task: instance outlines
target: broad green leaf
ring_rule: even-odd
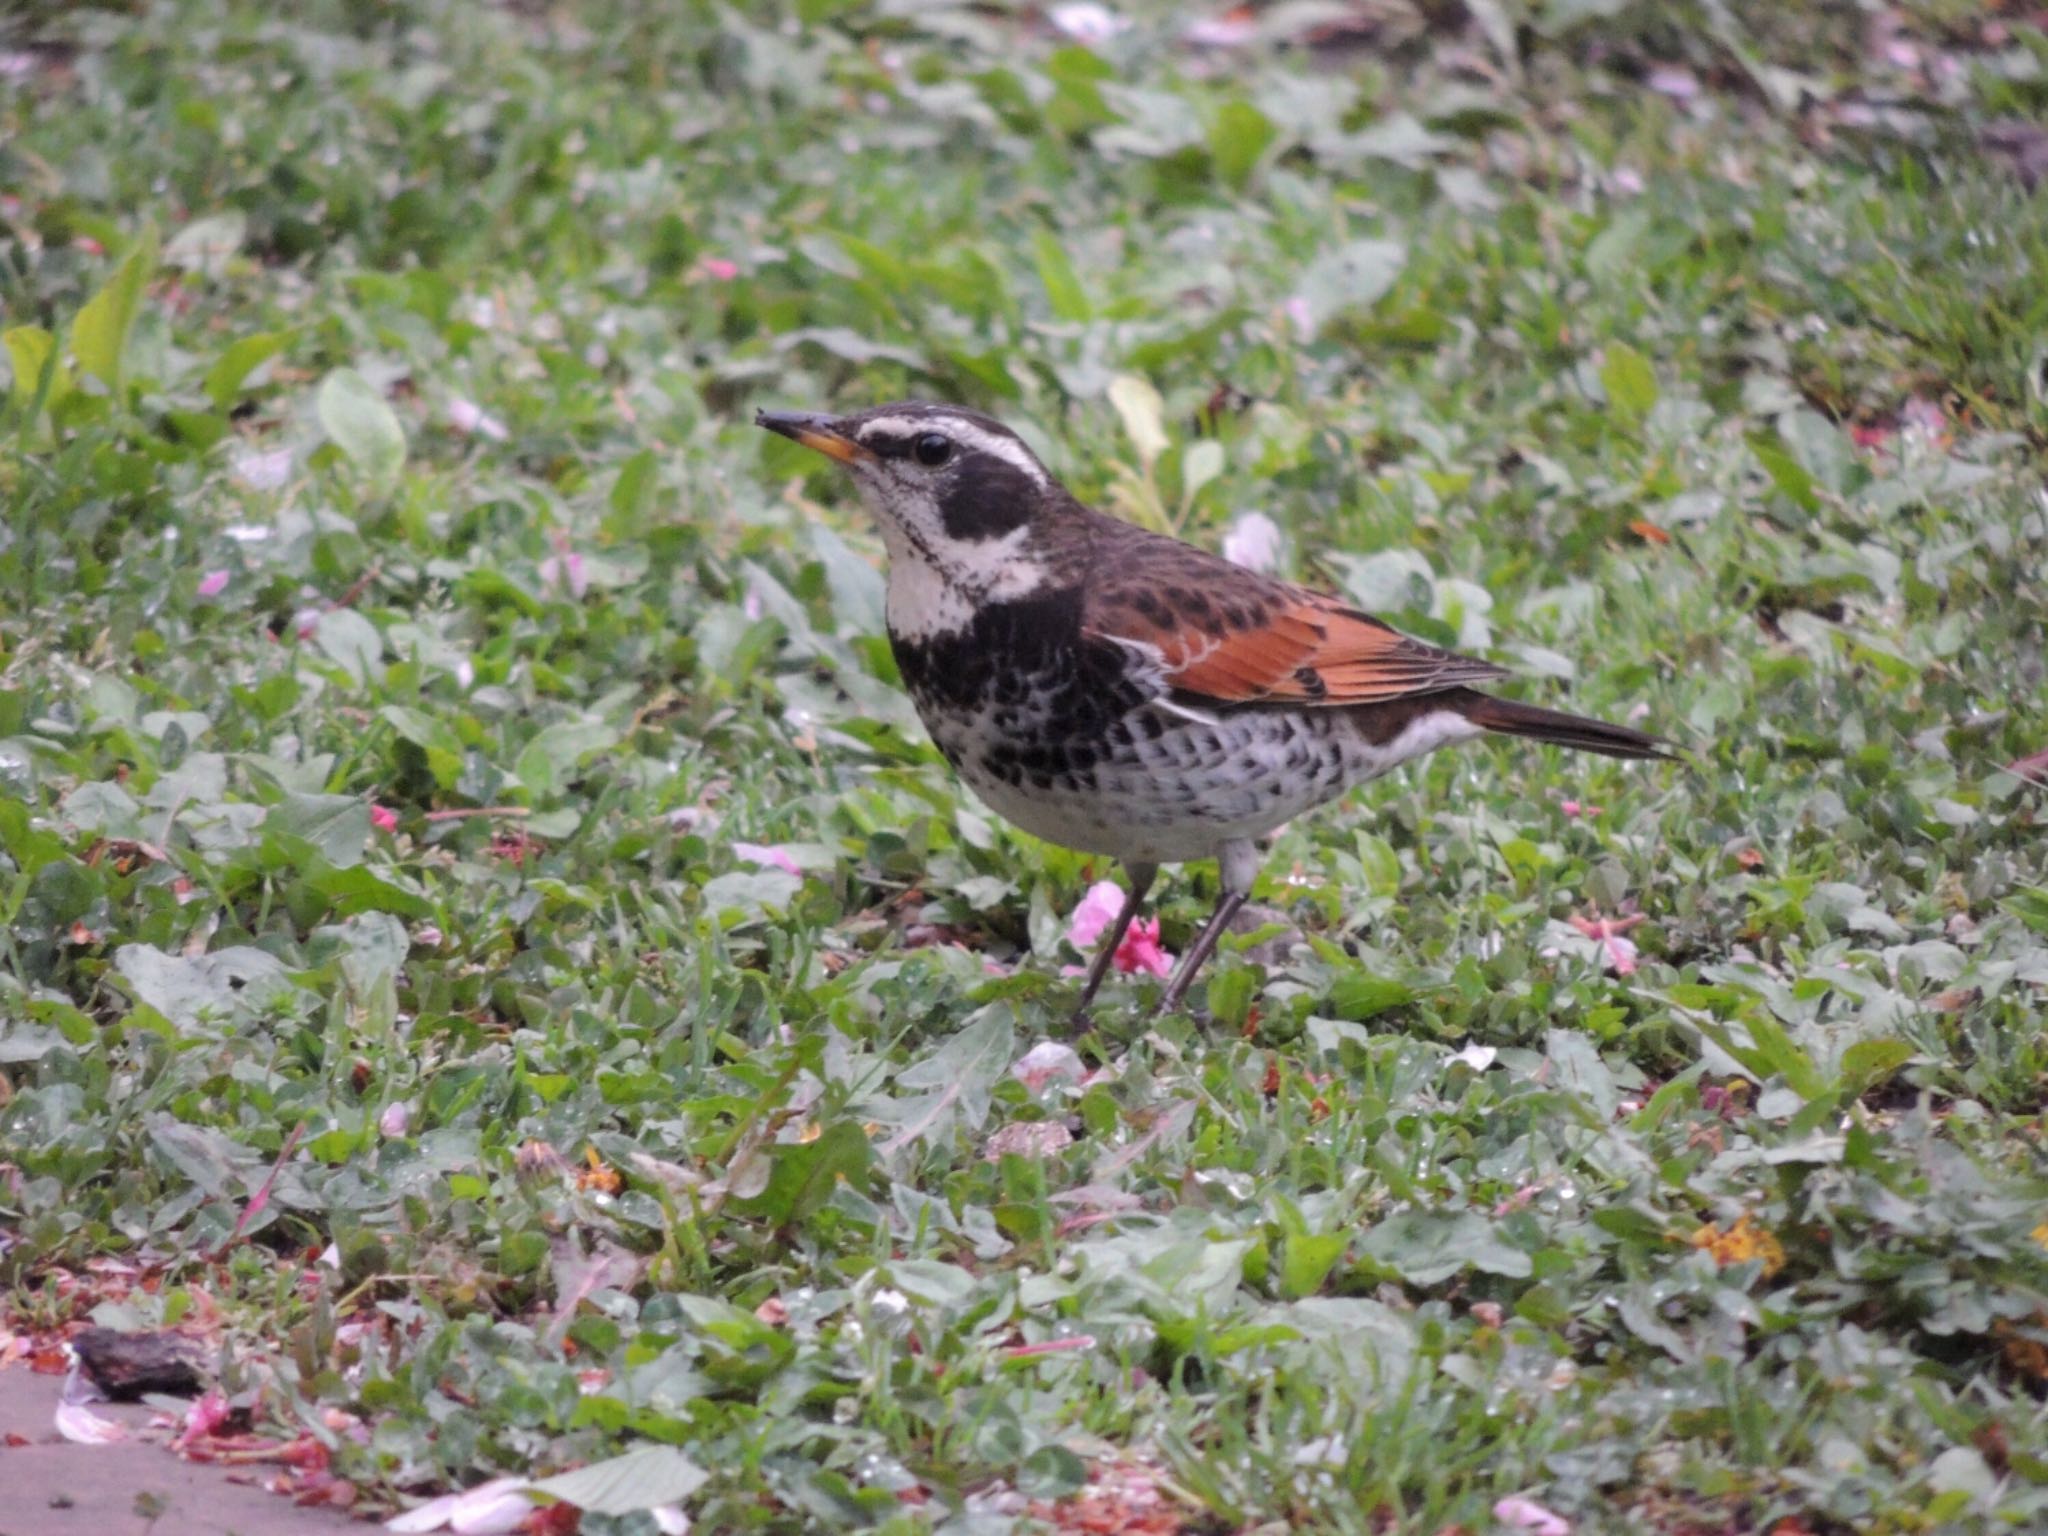
[[[1311,262],[1299,280],[1298,293],[1307,306],[1310,332],[1315,333],[1340,315],[1371,308],[1392,288],[1406,261],[1405,247],[1393,241],[1364,238],[1326,252]]]
[[[1748,439],[1751,450],[1777,488],[1802,509],[1810,513],[1819,511],[1820,501],[1812,477],[1777,437],[1759,433]]]
[[[1200,491],[1222,474],[1225,463],[1225,451],[1221,443],[1212,438],[1204,438],[1189,445],[1183,455],[1182,466],[1183,502],[1191,504]]]
[[[1297,1299],[1311,1295],[1319,1290],[1330,1271],[1342,1256],[1350,1240],[1350,1233],[1313,1234],[1304,1232],[1290,1232],[1282,1241],[1279,1278],[1281,1294],[1288,1299]]]
[[[1392,1216],[1372,1229],[1361,1244],[1361,1252],[1396,1271],[1412,1284],[1434,1285],[1470,1267],[1512,1278],[1528,1277],[1534,1267],[1528,1254],[1498,1239],[1489,1220],[1471,1211],[1413,1210]]]
[[[1332,985],[1328,1005],[1330,1012],[1341,1020],[1361,1021],[1414,1001],[1416,995],[1411,988],[1396,980],[1374,976],[1362,970],[1354,969],[1339,975]]]
[[[932,1053],[897,1072],[894,1081],[899,1088],[948,1097],[946,1105],[971,1127],[978,1127],[987,1119],[993,1087],[1005,1077],[1015,1056],[1015,1027],[1007,1006],[992,1005]],[[903,1105],[903,1111],[921,1135],[937,1138],[953,1121],[931,1098],[921,1102],[932,1112],[919,1116],[919,1100]]]
[[[687,1500],[709,1480],[709,1475],[677,1446],[645,1445],[624,1454],[536,1482],[533,1488],[596,1515],[621,1516]]]
[[[161,1114],[150,1117],[148,1128],[149,1141],[154,1151],[209,1198],[219,1198],[244,1184],[262,1162],[258,1153],[236,1142],[217,1129],[183,1122]]]
[[[1657,402],[1659,392],[1654,372],[1648,360],[1631,346],[1617,342],[1609,345],[1600,369],[1600,379],[1611,407],[1629,422],[1639,422]]]
[[[139,240],[105,286],[81,309],[71,327],[71,349],[81,368],[119,394],[123,388],[125,351],[145,290],[158,261],[156,240],[153,231]]]
[[[209,398],[217,409],[225,410],[235,404],[245,380],[253,370],[282,351],[290,338],[287,332],[257,332],[239,338],[227,346],[205,376],[203,385]]]
[[[378,483],[394,479],[403,467],[407,452],[406,437],[397,416],[380,392],[357,370],[344,367],[330,373],[319,388],[315,407],[323,431],[349,459]]]
[[[44,406],[54,405],[70,388],[69,376],[57,352],[55,338],[51,332],[39,326],[17,326],[0,333],[0,342],[5,344],[11,371],[10,404],[16,411],[26,411],[35,401],[42,388],[46,369],[50,375]]]
[[[321,613],[314,626],[313,639],[320,650],[349,673],[358,686],[367,683],[376,673],[382,662],[384,643],[381,633],[372,622],[351,608],[337,608]]]
[[[1277,126],[1258,108],[1243,100],[1231,100],[1222,106],[1210,126],[1208,142],[1219,176],[1232,186],[1243,186],[1278,135]]]
[[[144,943],[123,946],[115,954],[115,969],[133,997],[185,1030],[209,1020],[224,1021],[239,1017],[249,1010],[259,1010],[278,995],[293,990],[281,961],[262,950],[242,945],[196,956],[172,955]]]
[[[405,706],[389,705],[379,711],[380,717],[393,727],[401,738],[419,748],[426,757],[428,769],[442,789],[453,788],[461,772],[463,748],[461,743],[446,721],[422,711]]]
[[[329,864],[345,869],[361,863],[371,832],[370,807],[366,801],[353,796],[293,792],[271,808],[262,827],[266,838],[278,837],[305,844]]]
[[[247,217],[237,209],[196,219],[176,233],[164,246],[163,265],[212,277],[221,275],[246,238]]]
[[[1034,233],[1034,249],[1039,276],[1046,290],[1052,312],[1058,320],[1073,322],[1085,321],[1091,317],[1092,309],[1079,278],[1058,239],[1048,231],[1040,230]]]
[[[558,722],[539,731],[520,753],[515,768],[522,782],[539,795],[551,794],[562,787],[586,758],[617,746],[621,734],[617,726],[598,720]]]
[[[833,1123],[811,1142],[780,1143],[764,1149],[771,1168],[766,1186],[758,1196],[731,1203],[745,1214],[780,1225],[805,1218],[826,1201],[841,1178],[862,1185],[874,1154],[869,1139],[859,1124],[844,1120]]]

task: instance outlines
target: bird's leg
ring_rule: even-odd
[[[1261,861],[1257,847],[1247,839],[1224,844],[1217,854],[1222,891],[1213,914],[1168,981],[1156,1011],[1169,1014],[1178,1008],[1198,971],[1213,952],[1223,933],[1247,900]]]
[[[1075,1010],[1075,1020],[1085,1019],[1089,1005],[1106,976],[1128,929],[1158,873],[1157,864],[1126,862],[1125,867],[1130,887],[1118,916],[1104,935],[1099,952],[1090,969]]]
[[[1226,891],[1221,894],[1214,912],[1195,942],[1179,963],[1160,998],[1157,1012],[1171,1013],[1177,1010],[1197,971],[1213,952],[1220,937],[1247,899],[1246,892]]]

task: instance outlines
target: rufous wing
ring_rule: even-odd
[[[1339,706],[1385,701],[1492,680],[1507,675],[1503,668],[1417,641],[1333,597],[1270,581],[1212,594],[1157,590],[1100,594],[1089,606],[1086,628],[1099,637],[1151,646],[1159,652],[1168,682],[1177,691],[1224,704],[1270,702]]]

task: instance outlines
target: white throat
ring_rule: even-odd
[[[889,563],[885,607],[889,631],[899,639],[916,642],[957,634],[968,628],[981,605],[1018,599],[1038,590],[1050,578],[1047,566],[1028,552],[1032,531],[1028,524],[991,540],[957,540],[942,535],[930,538],[922,527],[914,533],[894,518],[877,512]]]

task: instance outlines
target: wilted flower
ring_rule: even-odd
[[[573,598],[581,599],[587,591],[588,579],[582,555],[568,547],[566,539],[557,539],[557,553],[544,558],[539,563],[538,572],[543,589],[550,591],[563,591]]]
[[[1616,976],[1626,976],[1637,970],[1637,946],[1623,935],[1646,919],[1642,913],[1628,917],[1588,919],[1575,915],[1570,919],[1572,926],[1585,936],[1595,940],[1601,945],[1607,968]]]

